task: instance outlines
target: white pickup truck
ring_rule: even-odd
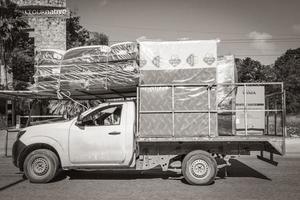
[[[214,156],[223,155],[243,154],[252,151],[266,151],[277,154],[284,154],[284,135],[272,135],[269,131],[265,131],[261,135],[251,134],[250,130],[242,135],[235,134],[224,136],[212,131],[217,129],[209,122],[208,129],[190,129],[191,126],[195,126],[203,121],[193,121],[198,115],[210,117],[206,120],[215,120],[219,112],[208,106],[208,110],[198,110],[194,109],[182,110],[176,110],[176,100],[170,100],[172,109],[159,111],[155,110],[147,111],[143,110],[143,104],[150,103],[142,98],[139,90],[136,101],[107,102],[81,113],[78,117],[71,120],[28,127],[20,131],[13,147],[13,162],[26,176],[31,182],[44,183],[51,181],[60,169],[66,170],[73,169],[111,169],[128,168],[139,170],[146,170],[161,167],[163,171],[172,170],[181,171],[186,179],[190,184],[203,185],[213,183],[218,169],[224,165],[218,165]],[[192,119],[185,128],[180,129],[187,124],[181,119]],[[150,119],[157,118],[156,126],[150,123]],[[176,85],[168,86],[173,91],[177,90]],[[154,134],[161,131],[167,135]],[[163,120],[167,121],[171,123],[159,123]],[[229,164],[227,158],[225,166]],[[264,112],[271,112],[271,109]],[[208,87],[207,91],[212,90]]]

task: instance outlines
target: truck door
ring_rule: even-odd
[[[82,120],[80,125],[75,123],[71,126],[69,136],[69,150],[70,162],[78,164],[88,164],[123,165],[125,158],[125,126],[126,117],[125,112],[127,104],[115,104],[113,105],[108,105],[95,110],[85,116],[82,116]]]

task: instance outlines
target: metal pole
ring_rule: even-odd
[[[286,137],[287,136],[286,127],[286,93],[284,89],[283,94],[283,106],[282,110],[283,108],[282,114],[283,112],[283,120],[282,118],[283,126],[283,137]]]
[[[139,131],[140,133],[139,127],[140,113],[139,114],[140,110],[140,106],[139,95],[140,88],[138,85],[137,89],[137,93],[136,104],[137,104],[136,109],[136,127],[137,133],[136,131],[137,138],[139,135]]]
[[[246,84],[244,84],[244,118],[245,132],[246,137],[248,135],[247,126],[248,126],[247,119],[247,104],[246,97],[247,93],[246,88]]]
[[[274,116],[274,125],[275,131],[274,129],[275,133],[275,136],[277,136],[277,111],[275,111]],[[277,103],[276,98],[274,102],[275,102],[275,110],[277,110]]]
[[[210,138],[211,134],[211,123],[210,125],[211,121],[211,114],[210,116],[211,112],[210,110],[211,108],[210,95],[211,87],[209,87],[207,88],[208,96],[208,135]]]
[[[266,116],[266,130],[267,128],[266,133],[267,131],[266,135],[269,135],[269,111],[267,111]],[[266,104],[267,110],[269,110],[269,100],[268,98]]]
[[[171,92],[172,98],[171,96],[172,100],[172,136],[175,137],[175,112],[174,114],[175,106],[175,96],[174,92],[175,92],[174,86],[171,87]]]
[[[283,125],[283,131],[282,138],[283,138],[282,145],[283,153],[285,156],[286,150],[285,139],[287,135],[286,128],[286,94],[284,89],[283,94],[283,109],[282,107],[283,111],[282,110],[283,117],[282,121]],[[282,89],[283,91],[283,87],[282,85]]]
[[[8,154],[8,130],[6,130],[5,144],[5,155],[7,158]]]

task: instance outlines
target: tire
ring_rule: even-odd
[[[55,153],[47,149],[37,149],[39,150],[35,150],[28,154],[24,162],[24,172],[26,177],[33,183],[47,183],[53,179],[56,175],[58,170],[59,162],[58,158]]]
[[[193,151],[186,155],[183,161],[182,167],[182,171],[185,179],[189,184],[196,185],[207,185],[211,184],[214,180],[216,176],[217,172],[217,164],[214,158],[207,152],[199,150],[195,150],[197,151]]]

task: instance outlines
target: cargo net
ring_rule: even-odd
[[[72,93],[77,90],[83,90],[87,91],[96,90],[106,90],[112,88],[123,88],[135,86],[138,84],[139,76],[139,69],[136,61],[137,53],[137,47],[135,42],[125,42],[107,46],[101,45],[80,47],[71,49],[66,52],[57,50],[41,50],[36,57],[36,70],[34,77],[35,82],[29,89],[37,92],[48,91],[67,91]]]

